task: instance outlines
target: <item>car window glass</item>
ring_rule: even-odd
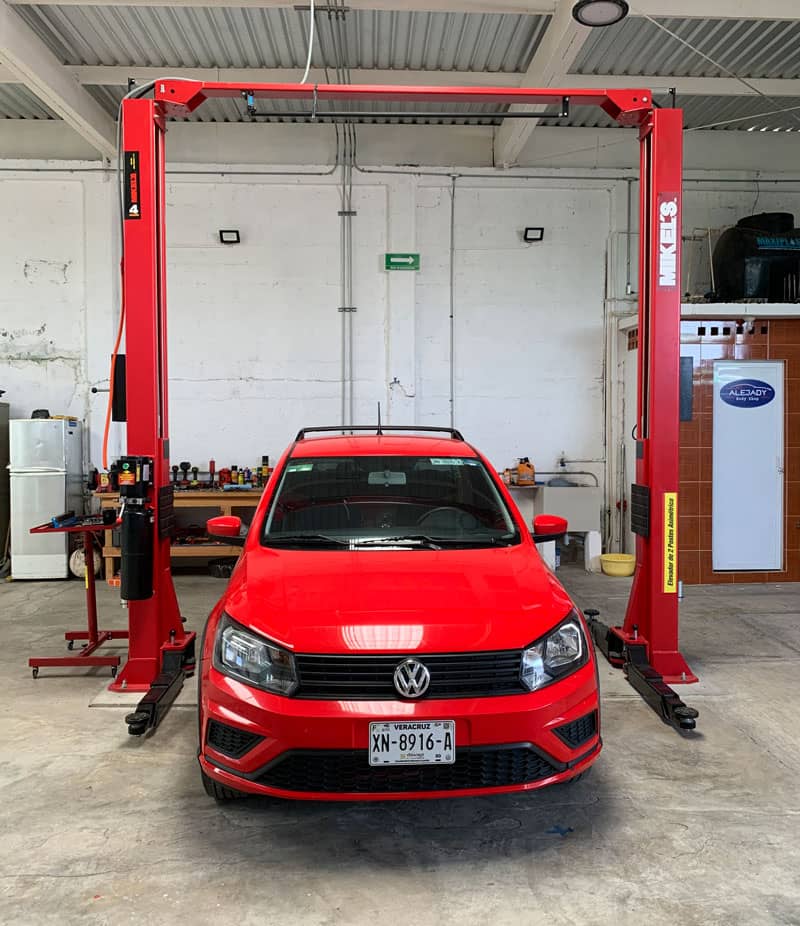
[[[292,459],[285,468],[264,523],[261,540],[268,545],[288,542],[295,536],[301,545],[306,541],[344,541],[346,545],[368,546],[370,542],[434,542],[442,547],[506,545],[519,542],[518,530],[506,505],[481,460],[471,457],[386,456],[341,457]]]

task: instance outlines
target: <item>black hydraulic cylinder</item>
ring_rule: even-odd
[[[133,601],[150,599],[153,594],[153,525],[150,512],[142,507],[126,505],[122,516],[121,537],[121,582],[120,595],[123,600]]]

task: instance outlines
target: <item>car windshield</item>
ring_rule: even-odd
[[[406,547],[429,549],[505,546],[520,543],[520,536],[510,512],[481,460],[471,457],[385,456],[291,458],[287,463],[264,522],[262,544],[273,547],[313,547],[331,549]]]

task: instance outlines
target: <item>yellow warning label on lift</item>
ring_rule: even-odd
[[[664,493],[664,579],[663,592],[668,593],[677,593],[677,493]]]

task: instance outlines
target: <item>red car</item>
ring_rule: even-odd
[[[596,661],[584,618],[537,552],[534,541],[565,532],[566,521],[546,516],[537,517],[532,537],[501,480],[484,457],[454,430],[443,436],[397,434],[404,429],[371,427],[347,436],[302,431],[279,462],[244,538],[238,517],[209,520],[209,534],[244,546],[226,592],[210,614],[201,648],[199,711],[199,760],[206,792],[220,801],[250,793],[297,799],[330,800],[429,798],[530,790],[576,778],[596,760],[601,749]]]

